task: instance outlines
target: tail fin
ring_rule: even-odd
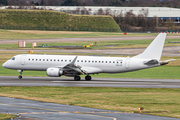
[[[166,36],[166,33],[160,33],[152,42],[145,50],[144,52],[138,55],[133,57],[134,58],[151,59],[155,59],[159,61],[160,60],[163,48]]]

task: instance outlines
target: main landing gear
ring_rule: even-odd
[[[79,76],[74,76],[74,80],[76,81],[80,81],[81,79],[81,77]]]
[[[17,77],[20,79],[22,79],[22,74],[23,70],[16,70],[21,74]]]
[[[78,76],[74,76],[74,80],[76,81],[80,81],[81,79],[81,77],[77,75]],[[85,78],[86,81],[90,81],[92,79],[91,76],[87,75]]]
[[[85,78],[86,81],[90,81],[92,79],[91,76],[87,75]]]

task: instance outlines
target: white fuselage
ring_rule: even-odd
[[[140,59],[125,57],[105,57],[85,56],[78,56],[76,61],[75,64],[76,65],[81,66],[83,70],[84,69],[90,71],[87,73],[91,74],[98,73],[119,73],[137,70],[153,67],[161,65],[159,64],[158,64],[150,66],[144,65],[144,62],[149,60],[151,59]],[[41,55],[25,54],[21,54],[23,55],[19,55],[15,56],[15,60],[9,60],[3,64],[3,67],[10,69],[22,70],[26,70],[45,71],[51,67],[58,67],[60,68],[65,66],[73,61],[73,60],[76,56],[56,55]]]

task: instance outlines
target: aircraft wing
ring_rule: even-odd
[[[86,74],[86,75],[100,72],[103,71],[101,69],[94,67],[87,67],[76,65],[75,64],[75,63],[77,59],[77,55],[72,62],[61,68],[64,72],[65,70],[65,73],[70,74],[79,74],[77,75],[82,74]]]
[[[77,61],[77,56],[76,56],[73,61],[62,68],[62,70],[66,71],[66,72],[70,71],[72,73],[74,70],[74,73],[85,74],[87,73],[81,69],[81,66],[75,65],[76,59]]]

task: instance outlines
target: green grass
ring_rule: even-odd
[[[12,39],[42,39],[47,38],[45,39],[52,38],[76,38],[93,37],[120,37],[137,36],[156,36],[159,34],[155,33],[150,33],[152,34],[146,33],[128,33],[128,35],[124,35],[123,33],[119,33],[103,32],[76,32],[70,31],[72,32],[65,31],[67,33],[64,33],[64,31],[35,31],[31,30],[32,31],[26,30],[12,30],[14,31],[4,30],[0,29],[0,40]],[[180,35],[180,34],[167,34],[167,36],[172,35]]]
[[[6,118],[6,120],[17,117],[14,115],[8,114],[4,114],[0,113],[0,120],[5,120]]]
[[[117,33],[101,32],[77,32],[80,34],[76,34],[76,32],[66,32],[66,33],[65,35],[63,31],[61,34],[61,31],[53,31],[53,33],[50,31],[38,31],[38,32],[42,32],[38,34],[37,33],[37,31],[32,31],[31,32],[30,34],[28,30],[21,31],[17,30],[19,31],[12,31],[4,30],[0,29],[0,40],[9,39],[35,39],[52,38],[72,38],[76,37],[74,38],[85,37],[113,37],[122,36],[126,37],[121,33]],[[127,33],[129,34],[125,36],[145,36],[152,35],[150,36],[155,36],[158,34],[151,33],[153,34],[149,34],[143,33],[145,34],[133,33]]]
[[[65,27],[82,27],[101,28],[111,28],[120,29],[119,27],[112,17],[108,16],[103,16],[79,15],[74,15],[61,12],[44,10],[9,10],[5,9],[7,10],[0,10],[0,17],[1,15],[0,25],[25,26],[46,26]]]
[[[73,105],[78,106],[82,106],[96,108],[112,110],[123,111],[131,112],[133,110],[134,112],[138,112],[138,107],[143,107],[144,109],[142,113],[149,114],[164,116],[180,118],[180,109],[179,111],[180,103],[179,101],[180,97],[180,89],[176,89],[156,88],[127,88],[95,87],[7,87],[4,86],[0,87],[0,96],[14,97],[17,98],[27,99],[40,101],[57,103]]]

